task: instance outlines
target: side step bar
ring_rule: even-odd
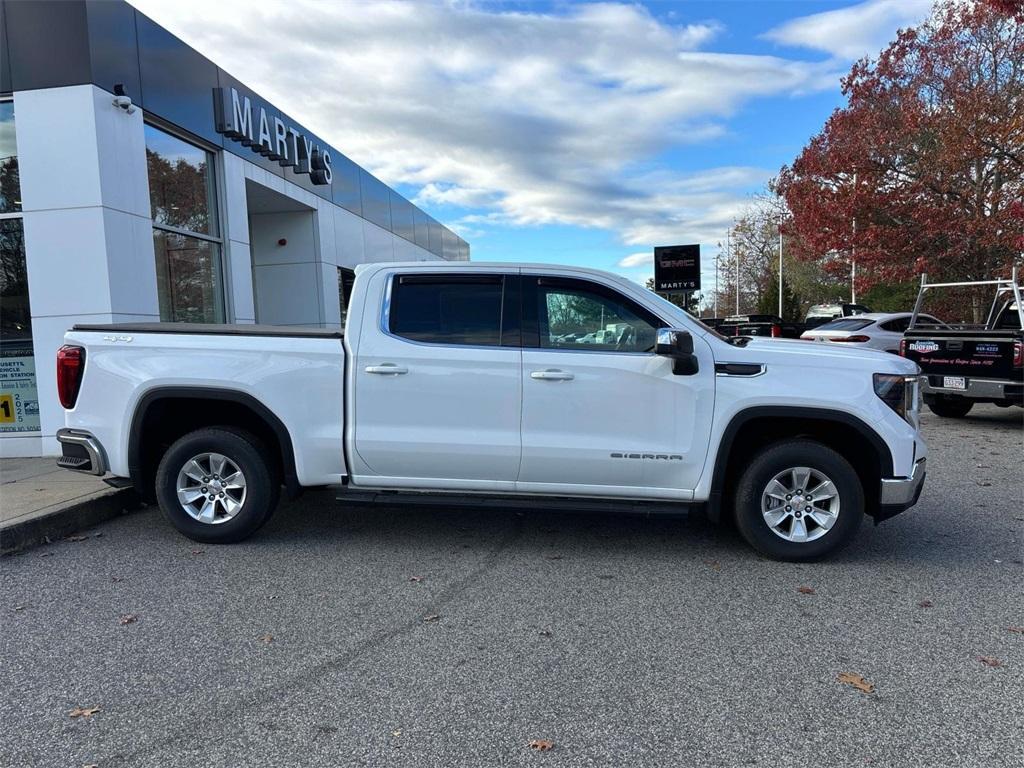
[[[477,494],[461,492],[375,491],[344,488],[338,488],[336,497],[339,501],[355,504],[377,504],[398,506],[465,507],[498,508],[502,509],[532,511],[540,506],[547,510],[587,512],[607,512],[636,514],[683,515],[703,506],[699,503],[689,502],[640,501],[631,499],[599,498],[552,497],[537,495],[513,495]]]

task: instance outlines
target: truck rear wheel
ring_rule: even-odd
[[[864,493],[859,476],[847,460],[828,446],[809,440],[796,439],[777,443],[768,447],[750,463],[741,476],[736,491],[736,523],[741,534],[751,546],[771,558],[790,561],[804,561],[818,559],[848,544],[856,534],[864,514]]]
[[[970,412],[973,406],[974,402],[965,398],[954,397],[948,398],[943,397],[928,401],[927,404],[930,410],[938,416],[948,418],[963,418]]]
[[[266,449],[256,437],[242,430],[226,427],[215,427],[194,431],[178,439],[163,456],[157,471],[155,486],[157,500],[164,515],[175,528],[189,538],[204,543],[234,543],[249,537],[269,519],[279,501],[280,487],[274,467],[266,458]]]

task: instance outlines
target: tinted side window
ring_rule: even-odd
[[[653,351],[656,339],[656,329],[663,324],[647,311],[610,289],[580,281],[551,281],[541,278],[537,285],[537,322],[540,348],[594,351],[642,352]]]
[[[501,338],[503,279],[500,275],[407,275],[393,277],[389,316],[389,329],[392,334],[420,342],[459,345],[499,346]]]
[[[903,333],[908,329],[910,321],[909,317],[904,318],[899,318],[880,325],[883,330],[894,332]]]

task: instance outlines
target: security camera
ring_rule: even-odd
[[[115,97],[112,102],[114,106],[124,110],[128,114],[133,114],[136,109],[133,105],[130,97],[125,94],[124,85],[119,83],[114,85],[114,91]]]

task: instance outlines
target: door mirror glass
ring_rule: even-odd
[[[673,373],[677,375],[692,375],[698,372],[699,368],[697,357],[693,353],[693,340],[691,335],[687,330],[671,328],[663,328],[657,330],[657,340],[655,351],[657,355],[669,358],[673,361]]]

